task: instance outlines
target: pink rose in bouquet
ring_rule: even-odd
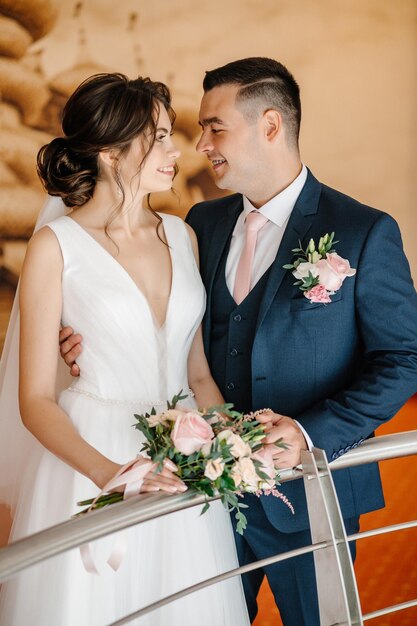
[[[210,479],[208,480],[214,481],[221,476],[224,470],[225,466],[224,462],[219,459],[215,459],[208,461],[204,471],[204,476]]]
[[[231,455],[235,458],[240,458],[245,456],[249,456],[251,452],[251,448],[248,444],[244,442],[242,438],[229,429],[225,429],[218,433],[217,438],[227,442],[227,444],[231,446],[230,451]]]
[[[238,459],[234,465],[233,472],[234,476],[233,477],[236,485],[236,480],[240,481],[239,482],[240,486],[244,486],[245,490],[249,492],[253,492],[258,490],[259,486],[260,478],[257,473],[256,468],[251,458],[247,457],[242,458]]]
[[[204,418],[196,412],[187,412],[179,415],[176,420],[171,436],[172,441],[174,445],[182,454],[189,455],[200,450],[206,444],[214,438],[214,433],[212,428]]]

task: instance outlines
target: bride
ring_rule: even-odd
[[[66,520],[78,510],[75,502],[91,497],[102,488],[123,464],[133,459],[141,448],[141,435],[132,428],[133,414],[166,407],[166,401],[182,389],[189,389],[188,406],[206,406],[223,402],[205,361],[200,328],[206,298],[197,265],[197,245],[193,231],[176,216],[157,214],[149,206],[149,193],[171,189],[178,153],[171,136],[174,116],[167,87],[147,79],[130,80],[120,74],[100,74],[85,80],[72,95],[63,111],[63,135],[42,148],[38,156],[38,171],[47,192],[62,199],[69,211],[36,232],[29,244],[20,283],[20,353],[19,398],[21,419],[32,435],[26,439],[24,456],[8,476],[18,478],[11,542]],[[202,517],[196,507],[149,522],[127,531],[129,550],[116,574],[107,566],[99,577],[84,570],[78,550],[72,550],[31,568],[3,585],[0,595],[0,623],[9,626],[103,626],[163,596],[238,565],[229,516],[217,500]],[[142,626],[244,626],[248,621],[240,579],[234,578],[178,600],[131,623]],[[79,359],[82,375],[56,397],[55,386],[58,369],[57,343],[60,325],[70,325],[78,329],[84,338],[84,349]],[[160,475],[146,474],[141,492],[160,490],[174,494],[186,488],[167,466]],[[112,537],[95,542],[93,549],[96,562],[106,561]],[[13,500],[16,485],[10,479],[9,502]]]

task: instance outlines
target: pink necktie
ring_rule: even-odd
[[[245,244],[240,257],[236,273],[233,296],[235,301],[238,305],[246,298],[250,291],[252,272],[252,268],[258,232],[267,222],[268,218],[256,211],[252,211],[247,215],[245,223],[246,227],[246,237]]]

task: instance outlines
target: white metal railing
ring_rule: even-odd
[[[268,558],[224,573],[190,587],[141,609],[109,626],[119,626],[192,592],[234,576],[309,552],[314,552],[319,598],[320,613],[322,626],[343,625],[361,625],[366,621],[385,614],[417,605],[417,599],[365,615],[361,612],[348,542],[380,534],[417,526],[417,521],[410,522],[359,533],[346,537],[338,503],[331,477],[331,471],[367,463],[417,454],[417,430],[404,433],[382,436],[368,440],[328,465],[324,452],[316,449],[311,452],[303,453],[303,468],[282,472],[281,482],[303,478],[306,490],[313,545]],[[30,566],[88,542],[160,516],[205,503],[205,496],[185,493],[173,496],[158,494],[143,495],[63,523],[11,544],[0,550],[0,583]],[[329,594],[329,580],[333,588]]]

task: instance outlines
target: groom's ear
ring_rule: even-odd
[[[282,129],[282,119],[281,115],[277,110],[273,109],[269,109],[264,112],[262,119],[264,134],[265,138],[269,141],[273,141],[277,138],[280,133]]]

